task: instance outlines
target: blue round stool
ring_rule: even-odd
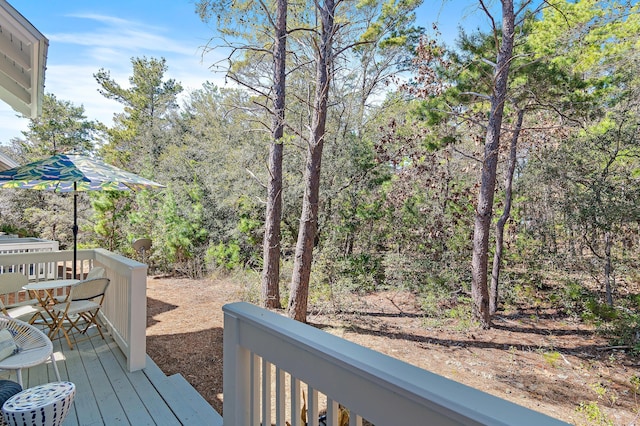
[[[22,391],[22,387],[16,382],[8,380],[0,380],[0,407],[10,398],[14,395]],[[6,425],[6,423],[3,416],[0,416],[0,425]]]

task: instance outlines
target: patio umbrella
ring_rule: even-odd
[[[73,227],[74,245],[74,256],[73,260],[74,276],[76,278],[77,242],[77,191],[119,191],[163,188],[163,185],[89,157],[76,154],[58,154],[47,158],[0,172],[0,188],[15,188],[32,189],[67,193],[74,192],[74,223]]]

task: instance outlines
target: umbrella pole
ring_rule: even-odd
[[[77,185],[74,181],[74,221],[72,231],[73,229],[73,237],[74,241],[73,242],[74,246],[73,251],[74,249],[73,256],[73,278],[78,280],[77,273],[77,236],[78,232],[77,219]]]

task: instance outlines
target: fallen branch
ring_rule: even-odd
[[[601,351],[613,350],[620,349],[632,349],[632,346],[626,345],[620,345],[618,346],[613,346],[598,348],[596,348],[596,350]]]

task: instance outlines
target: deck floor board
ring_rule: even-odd
[[[134,372],[127,372],[125,356],[113,340],[107,334],[104,341],[98,336],[77,343],[72,351],[64,339],[54,339],[54,350],[61,379],[73,382],[76,386],[76,396],[68,416],[62,426],[117,425],[154,425],[169,426],[185,424],[184,407],[170,407],[171,401],[180,401],[184,393],[184,388],[176,387],[174,396],[168,395],[166,386],[162,386],[161,392],[157,388],[158,384],[168,379],[159,369],[148,356],[146,369]],[[56,380],[52,365],[48,363],[23,370],[23,380],[26,388]],[[15,372],[0,371],[0,378],[16,380]],[[200,417],[195,412],[189,416]],[[207,418],[206,412],[202,418]]]

